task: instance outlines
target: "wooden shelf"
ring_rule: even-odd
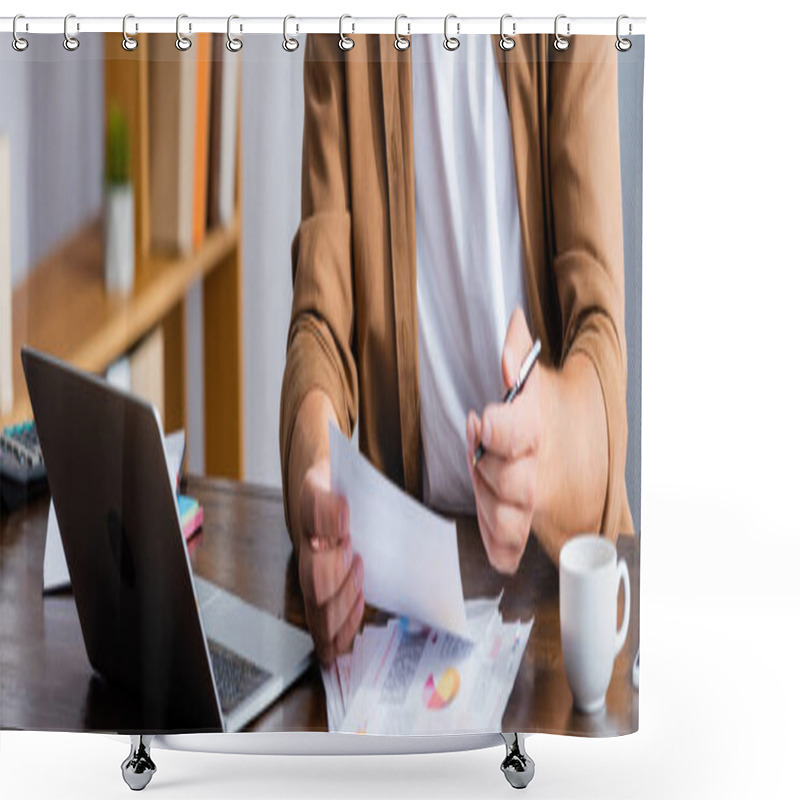
[[[234,205],[236,210],[231,225],[207,232],[201,245],[190,256],[153,255],[151,246],[152,200],[152,145],[150,49],[157,41],[142,33],[135,53],[120,56],[118,34],[105,34],[105,108],[120,107],[131,126],[131,178],[135,201],[135,232],[136,274],[134,289],[126,296],[107,294],[104,282],[102,223],[98,219],[73,234],[30,271],[24,282],[14,290],[12,299],[13,409],[0,418],[2,426],[32,417],[20,357],[20,348],[26,343],[90,372],[101,372],[157,326],[162,330],[164,355],[163,422],[167,430],[186,426],[187,402],[185,295],[193,284],[203,281],[203,380],[205,471],[210,475],[241,479],[244,467],[241,194],[241,80],[237,75]],[[167,52],[175,50],[168,41]]]
[[[11,412],[1,419],[4,426],[32,416],[19,354],[23,343],[43,350],[87,371],[99,372],[124,353],[182,302],[188,290],[219,265],[228,262],[240,245],[241,222],[238,213],[229,227],[210,231],[198,251],[185,257],[148,256],[137,266],[135,287],[131,293],[125,296],[108,294],[104,286],[102,223],[98,220],[78,231],[41,262],[13,292],[12,311],[14,366],[14,404]]]

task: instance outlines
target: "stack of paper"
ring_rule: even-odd
[[[356,637],[352,652],[338,658],[331,667],[322,669],[326,698],[329,730],[342,732],[403,735],[498,731],[529,637],[533,621],[504,623],[499,614],[499,598],[475,600],[466,602],[468,638],[412,624],[406,618],[392,619],[386,627],[368,626]]]

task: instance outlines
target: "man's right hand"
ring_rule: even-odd
[[[304,599],[306,620],[319,657],[326,666],[333,662],[337,656],[350,650],[364,614],[363,579],[363,562],[359,556],[353,554],[349,526],[349,511],[346,499],[331,492],[329,459],[325,458],[307,470],[300,491],[300,534],[298,540],[299,579]]]

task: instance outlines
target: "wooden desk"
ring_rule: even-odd
[[[0,728],[55,730],[117,730],[131,728],[132,704],[122,694],[93,674],[86,655],[72,594],[41,597],[42,568],[48,503],[43,497],[28,507],[2,519],[0,526]],[[503,721],[504,731],[567,732],[579,735],[602,736],[628,733],[638,729],[638,693],[631,684],[631,667],[639,642],[639,540],[622,536],[618,549],[629,565],[632,593],[630,628],[625,647],[617,659],[603,715],[585,716],[574,711],[563,665],[560,643],[557,571],[532,538],[515,578],[507,579],[490,569],[475,522],[462,519],[457,526],[465,596],[494,596],[504,588],[501,610],[505,619],[528,619],[532,610],[536,620]],[[189,545],[192,563],[197,573],[292,623],[304,627],[303,605],[289,538],[285,530],[282,502],[279,492],[234,482],[189,478],[184,490],[198,498],[204,507],[205,528]],[[312,669],[272,707],[254,721],[248,729],[270,731],[327,730],[324,690],[317,669]],[[367,621],[382,621],[385,616],[368,609]]]

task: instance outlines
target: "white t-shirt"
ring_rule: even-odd
[[[501,367],[502,350],[510,315],[518,305],[528,314],[512,139],[507,104],[490,36],[463,35],[459,50],[450,53],[442,45],[441,36],[415,36],[412,43],[418,337],[424,501],[445,511],[475,512],[475,501],[466,461],[466,416],[471,408],[480,415],[485,405],[502,397],[504,390]]]

